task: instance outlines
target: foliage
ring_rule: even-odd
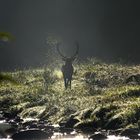
[[[14,39],[13,35],[10,34],[12,33],[6,32],[0,32],[0,40],[5,42],[10,41]]]

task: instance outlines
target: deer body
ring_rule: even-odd
[[[61,70],[63,74],[64,82],[65,88],[69,87],[68,86],[69,84],[71,89],[71,85],[72,77],[74,69],[71,62],[70,64],[68,61],[69,60],[65,61],[65,64],[63,65]]]
[[[66,89],[67,89],[69,85],[71,89],[71,85],[72,77],[74,69],[72,64],[76,57],[76,56],[78,53],[79,46],[77,42],[77,50],[74,56],[73,57],[69,57],[68,59],[68,57],[64,57],[61,53],[58,46],[57,45],[57,49],[62,58],[62,60],[66,63],[62,66],[61,70],[63,74],[64,81],[64,85]]]

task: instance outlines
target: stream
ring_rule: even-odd
[[[53,138],[49,139],[45,139],[48,140],[91,140],[89,139],[88,138],[88,137],[81,134],[77,134],[77,135],[72,136],[74,135],[64,135],[66,136],[59,135],[55,135],[51,137]],[[130,139],[126,137],[122,137],[113,135],[109,135],[107,139],[103,139],[106,140],[130,140]],[[0,140],[13,140],[9,138],[3,138],[1,139]]]
[[[88,138],[90,136],[82,134],[73,132],[70,134],[66,134],[64,135],[60,133],[54,133],[53,136],[49,139],[45,139],[48,140],[93,140]],[[104,140],[131,140],[129,138],[125,137],[112,135],[108,135],[107,138],[108,139],[101,139]],[[0,140],[14,140],[10,138],[3,138],[1,139],[0,137]],[[32,140],[31,138],[30,140]]]
[[[91,140],[87,138],[89,137],[83,134],[77,134],[75,135],[70,135],[62,136],[58,135],[51,138],[53,139],[50,140]],[[108,138],[103,140],[129,140],[129,138],[112,135],[110,135],[106,137]]]
[[[82,133],[78,133],[74,131],[70,132],[69,134],[57,132],[53,132],[52,136],[50,137],[52,138],[48,138],[45,140],[90,140],[90,135],[87,135]],[[108,135],[107,138],[101,140],[130,140],[129,138],[125,137],[112,135]],[[8,129],[9,125],[9,124],[4,121],[0,121],[0,132],[4,131],[3,132],[7,129]],[[3,138],[2,135],[0,135],[0,136],[0,140],[14,140],[10,138],[10,135],[9,138]],[[93,140],[92,137],[91,140]],[[54,128],[56,127],[55,125]],[[28,129],[31,130],[33,129]],[[3,133],[0,133],[1,134]]]

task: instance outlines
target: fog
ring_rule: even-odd
[[[50,46],[47,43],[47,38],[51,36],[62,41],[61,49],[65,51],[67,55],[71,49],[73,52],[75,48],[74,43],[76,39],[79,43],[80,47],[79,52],[79,59],[83,59],[87,57],[95,57],[101,59],[105,61],[113,62],[117,62],[121,60],[128,63],[139,63],[140,57],[139,53],[140,47],[140,17],[139,0],[132,1],[134,0],[91,0],[39,0],[0,0],[0,32],[9,32],[16,38],[12,41],[3,43],[4,42],[0,41],[0,60],[1,70],[6,70],[29,67],[36,67],[41,66],[48,63],[47,62],[46,54]]]

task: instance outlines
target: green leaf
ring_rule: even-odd
[[[14,37],[11,33],[7,32],[0,32],[0,41],[6,42],[14,40]]]

